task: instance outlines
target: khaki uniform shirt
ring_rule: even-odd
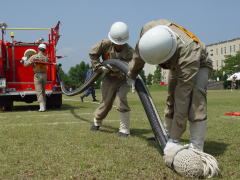
[[[100,60],[100,56],[101,57],[103,61],[110,59],[118,59],[127,63],[132,59],[134,50],[133,49],[132,47],[127,44],[124,44],[121,52],[116,52],[114,48],[114,44],[110,41],[111,40],[105,39],[93,46],[89,54],[93,67],[94,72],[97,72],[99,67],[102,65]],[[115,68],[111,68],[111,72],[107,75],[116,76],[121,72],[119,70]]]
[[[48,62],[49,60],[48,58],[43,52],[39,51],[38,54],[36,54],[32,56],[26,61],[24,63],[25,66],[33,65],[33,69],[35,73],[40,73],[47,72],[48,68],[47,70],[48,65],[44,64],[34,64],[34,61],[39,61]]]

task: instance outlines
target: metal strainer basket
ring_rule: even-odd
[[[219,170],[217,161],[214,157],[209,154],[202,152],[192,148],[187,147],[189,146],[176,145],[165,152],[164,158],[167,166],[173,169],[179,174],[186,177],[205,178],[209,178],[220,175],[220,170]]]
[[[200,177],[204,174],[203,173],[204,168],[203,163],[199,155],[198,155],[191,150],[189,149],[184,149],[177,153],[173,161],[173,166],[175,171],[181,175],[187,177]]]

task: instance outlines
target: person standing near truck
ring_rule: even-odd
[[[45,53],[46,49],[46,44],[42,44],[44,43],[40,44],[39,43],[38,50],[39,50],[37,54],[33,55],[29,58],[23,57],[24,62],[24,66],[28,66],[32,65],[33,66],[34,74],[34,82],[35,88],[37,95],[37,99],[39,103],[40,107],[39,112],[43,112],[46,111],[46,95],[45,90],[46,86],[47,76],[48,65],[43,63],[47,63],[49,60]]]

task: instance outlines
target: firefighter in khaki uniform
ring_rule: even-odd
[[[46,97],[45,90],[47,78],[47,75],[48,65],[39,63],[42,62],[48,62],[49,59],[48,58],[44,53],[46,49],[46,45],[44,44],[40,44],[38,47],[39,52],[31,57],[25,61],[24,60],[24,65],[27,66],[31,65],[33,66],[34,74],[34,83],[37,94],[37,99],[39,103],[40,107],[39,112],[43,112],[46,111]]]
[[[207,52],[203,43],[192,33],[181,26],[178,25],[167,20],[156,20],[148,23],[144,25],[141,31],[141,37],[136,47],[133,59],[129,64],[129,70],[128,75],[134,79],[146,63],[159,65],[163,68],[170,70],[169,76],[168,93],[166,104],[167,106],[165,110],[165,126],[170,138],[164,150],[165,152],[170,148],[174,146],[178,143],[181,136],[185,130],[187,121],[189,120],[190,130],[190,146],[199,150],[203,150],[204,141],[207,124],[207,111],[206,88],[208,80],[208,76],[209,72],[212,68],[212,63],[208,56]]]
[[[103,61],[110,59],[118,59],[125,62],[129,62],[132,58],[133,54],[133,50],[127,43],[129,37],[129,33],[128,28],[126,24],[122,22],[117,22],[112,25],[108,35],[109,39],[103,40],[92,47],[92,48],[89,54],[90,56],[94,71],[106,73],[105,77],[102,82],[102,102],[95,112],[94,123],[90,130],[95,131],[99,129],[103,120],[111,109],[115,98],[117,98],[117,109],[120,113],[120,126],[118,134],[119,137],[127,137],[130,133],[130,109],[128,105],[127,98],[127,94],[130,88],[126,80],[126,76],[120,72],[120,71],[113,67],[107,68],[103,66],[100,61],[100,57],[102,57]]]

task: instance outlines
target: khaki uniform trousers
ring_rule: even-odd
[[[35,88],[37,95],[37,99],[39,103],[43,103],[46,104],[46,95],[45,90],[46,86],[47,76],[46,72],[37,72],[39,73],[35,73],[34,76],[34,82]]]
[[[127,92],[128,94],[130,88],[126,81],[126,79],[122,79],[108,75],[107,75],[102,82],[102,102],[95,112],[95,118],[99,123],[106,117],[108,113],[111,109],[113,105],[113,103],[116,97],[117,103],[116,101],[117,110],[120,112],[126,112],[130,111],[130,107],[128,106],[127,97]]]
[[[179,76],[181,76],[182,70],[176,70],[170,70],[168,80],[169,78],[168,90],[168,94],[166,104],[165,114],[166,128],[172,139],[179,139],[183,133],[186,129],[186,125],[188,120],[192,122],[201,121],[207,120],[207,104],[206,91],[206,87],[204,88],[198,86],[197,77],[197,73],[192,74],[191,78],[183,82],[179,82]],[[189,46],[193,48],[193,49],[190,48],[185,51],[179,59],[184,58],[184,61],[191,61],[199,59],[199,63],[201,59],[201,54],[204,50],[201,48],[194,49],[196,48],[193,46]],[[191,72],[191,69],[196,69],[200,70],[201,66],[194,63],[188,66],[190,70],[186,69],[185,70],[190,76]],[[204,83],[207,87],[207,77]],[[206,66],[202,67],[210,68]]]

